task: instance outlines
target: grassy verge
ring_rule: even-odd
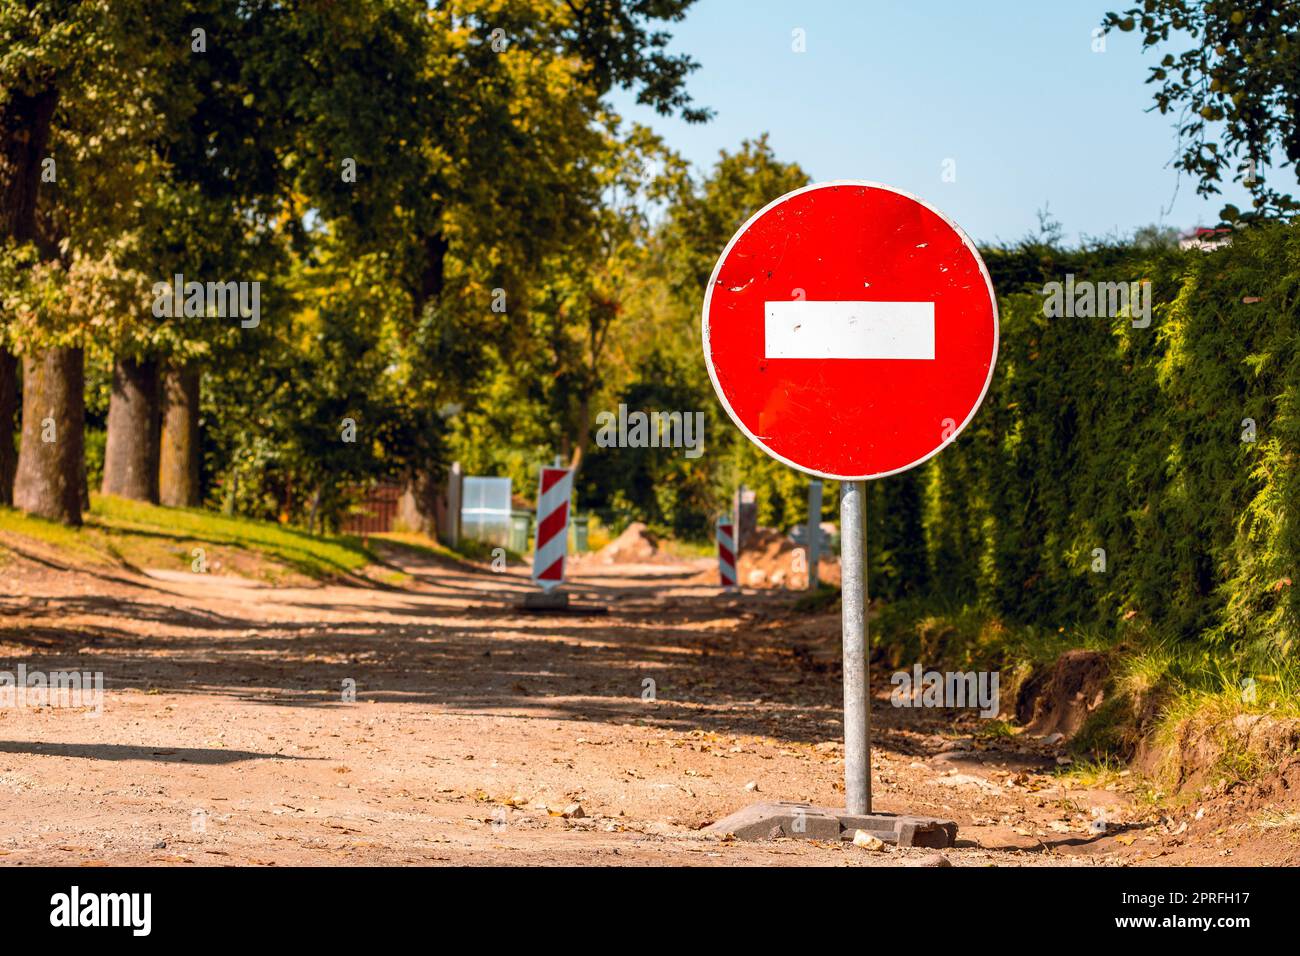
[[[947,666],[953,669],[1002,669],[1022,665],[1044,665],[1053,663],[1063,651],[1082,648],[1105,651],[1112,641],[1097,627],[1068,627],[1048,628],[1025,625],[1010,625],[977,606],[943,607],[932,601],[912,599],[883,605],[873,622],[873,643],[884,650],[888,656],[910,661],[921,660],[928,666]]]
[[[813,591],[805,593],[798,597],[791,608],[797,613],[811,614],[828,612],[839,607],[841,598],[841,588],[820,583],[818,587]]]
[[[1008,624],[978,607],[935,608],[932,602],[901,602],[882,608],[872,624],[873,644],[891,667],[920,660],[927,667],[951,670],[998,670],[1003,673],[1002,692],[1014,694],[1023,681],[1049,670],[1062,653],[1080,648],[1104,653],[1111,668],[1103,702],[1070,742],[1078,766],[1117,773],[1145,749],[1149,769],[1167,785],[1177,786],[1192,775],[1215,781],[1246,782],[1268,771],[1276,753],[1261,748],[1262,734],[1241,731],[1266,718],[1271,728],[1300,717],[1300,663],[1280,658],[1257,659],[1200,644],[1181,643],[1153,635],[1139,625],[1122,624],[1110,631],[1097,626],[1047,628]],[[1188,763],[1204,757],[1213,754],[1210,765],[1189,769]]]
[[[503,557],[508,567],[528,565],[529,557],[509,549],[498,548],[490,544],[464,538],[455,549],[423,535],[403,532],[391,532],[371,535],[370,540],[376,543],[383,542],[436,561],[453,565],[480,564],[490,564]],[[372,577],[377,574],[389,583],[402,584],[409,580],[411,576],[388,568],[385,572],[371,572]]]
[[[659,548],[661,553],[675,558],[686,559],[693,559],[705,557],[717,557],[717,544],[711,540],[699,541],[680,541],[669,538],[659,538]]]
[[[17,550],[29,545],[54,549],[70,561],[95,565],[186,570],[201,560],[211,572],[234,573],[274,582],[297,576],[318,580],[350,576],[370,564],[374,556],[357,537],[310,534],[271,522],[218,514],[204,510],[167,508],[95,494],[82,528],[71,528],[0,507],[0,548],[7,538]]]

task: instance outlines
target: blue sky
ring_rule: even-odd
[[[612,98],[622,116],[648,125],[701,170],[712,165],[720,151],[767,130],[779,158],[800,163],[815,180],[851,178],[879,181],[911,191],[947,212],[978,241],[1013,240],[1036,228],[1038,210],[1048,206],[1069,239],[1127,232],[1151,222],[1183,228],[1216,222],[1218,210],[1229,200],[1246,209],[1245,190],[1233,183],[1210,200],[1196,197],[1194,183],[1171,167],[1177,144],[1171,118],[1152,111],[1146,68],[1164,54],[1142,53],[1137,33],[1110,33],[1104,53],[1093,53],[1091,33],[1107,10],[1128,8],[1122,0],[701,0],[674,29],[673,51],[688,53],[702,65],[688,83],[695,100],[717,111],[712,123],[696,126],[658,116],[621,92]],[[805,30],[807,52],[792,52],[792,30]],[[956,182],[942,182],[943,163],[955,159]]]

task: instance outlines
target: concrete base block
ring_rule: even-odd
[[[852,840],[857,830],[862,830],[882,841],[906,847],[947,848],[955,844],[957,833],[955,821],[911,815],[880,813],[852,816],[841,809],[830,809],[796,802],[769,802],[748,806],[705,828],[705,832],[732,834],[736,839],[752,841],[777,839],[783,837],[825,840]]]
[[[564,610],[569,608],[569,596],[567,592],[553,590],[551,591],[538,591],[526,593],[522,607],[525,610]]]
[[[603,615],[609,613],[608,607],[596,605],[571,605],[568,593],[555,591],[549,592],[529,592],[525,594],[523,603],[513,606],[516,611],[541,614],[564,614],[578,616]]]

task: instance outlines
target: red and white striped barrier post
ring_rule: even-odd
[[[724,516],[718,516],[716,527],[716,535],[718,550],[719,572],[721,585],[726,588],[734,588],[737,584],[734,527],[732,520]]]
[[[546,593],[563,582],[567,546],[572,477],[571,469],[544,466],[540,473],[537,512],[537,524],[532,578]]]

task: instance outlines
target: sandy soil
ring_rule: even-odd
[[[705,563],[581,566],[571,588],[576,601],[608,614],[526,615],[514,607],[530,585],[524,571],[451,566],[393,551],[391,559],[413,578],[408,588],[334,586],[275,588],[217,574],[96,572],[10,556],[0,571],[0,669],[103,671],[106,690],[102,714],[62,707],[0,708],[0,864],[336,865],[341,864],[729,864],[910,865],[932,858],[934,851],[791,841],[745,843],[703,835],[698,828],[758,799],[798,799],[842,805],[838,675],[811,647],[834,643],[835,617],[794,618],[784,592],[727,594],[700,582]],[[960,846],[943,853],[954,865],[1103,865],[1205,863],[1296,864],[1295,830],[1265,834],[1220,806],[1152,809],[1124,785],[1081,790],[1056,775],[1059,743],[981,735],[975,717],[892,708],[883,692],[874,701],[876,809],[944,815],[960,823]],[[355,681],[356,702],[343,700],[347,680]]]

